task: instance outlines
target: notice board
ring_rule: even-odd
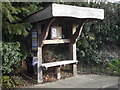
[[[33,33],[32,31],[32,50],[37,50],[38,46],[38,42],[37,33],[35,30]]]

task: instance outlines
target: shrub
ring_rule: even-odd
[[[19,62],[21,58],[19,57],[21,57],[21,53],[19,52],[20,48],[19,50],[20,44],[17,42],[13,42],[15,43],[2,43],[2,52],[3,50],[2,57],[2,73],[5,74],[10,74],[13,70],[14,72],[14,68],[15,69],[19,66]]]
[[[11,77],[6,75],[4,77],[3,75],[1,79],[2,85],[2,89],[10,89],[14,88],[22,83],[17,79],[15,77]]]
[[[107,65],[107,71],[112,74],[119,75],[120,75],[120,59],[114,59],[110,61]]]

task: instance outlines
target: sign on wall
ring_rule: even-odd
[[[38,46],[38,45],[37,32],[35,31],[33,32],[32,33],[32,50],[37,50]]]
[[[62,37],[62,28],[60,27],[51,27],[51,39],[61,39]]]

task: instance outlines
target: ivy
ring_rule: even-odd
[[[2,50],[3,48],[2,52],[3,50],[2,57],[2,70],[3,74],[9,74],[14,71],[18,66],[19,68],[19,61],[21,60],[20,45],[17,41],[16,43],[2,43]]]

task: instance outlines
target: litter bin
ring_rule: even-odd
[[[37,62],[38,64],[37,59],[38,61],[37,57],[27,57],[26,59],[27,69],[29,74],[37,74]]]
[[[38,58],[37,57],[33,57],[32,64],[34,71],[35,76],[37,74],[37,70]]]

